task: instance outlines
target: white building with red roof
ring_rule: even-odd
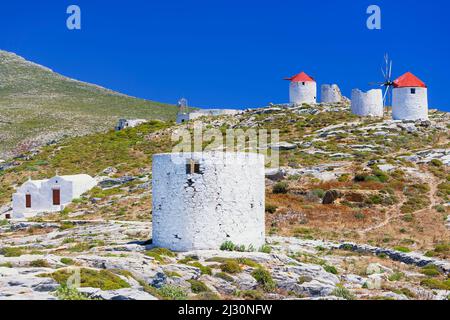
[[[290,103],[296,105],[300,105],[304,103],[309,104],[315,104],[317,101],[317,85],[315,80],[304,72],[302,72],[294,76],[284,80],[290,80]]]
[[[392,104],[393,120],[428,120],[428,96],[426,84],[417,77],[411,73],[408,72],[403,75],[394,81],[393,89]]]

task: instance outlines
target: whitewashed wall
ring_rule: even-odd
[[[309,104],[315,104],[317,101],[317,86],[316,82],[309,81],[307,82],[290,82],[290,103],[296,105],[300,105],[304,103]]]
[[[364,92],[358,89],[352,89],[351,105],[351,109],[353,114],[360,116],[364,116],[383,117],[383,93],[381,89],[374,89],[367,92]]]
[[[214,152],[210,153],[161,154],[153,156],[153,217],[153,242],[156,246],[168,248],[176,251],[186,251],[198,249],[218,249],[226,240],[240,245],[253,246],[256,250],[265,243],[265,205],[264,156],[255,154]],[[186,174],[186,159],[194,159],[200,163],[201,174]]]
[[[402,88],[394,88],[393,91],[392,103],[393,119],[396,120],[428,120],[428,103],[427,88],[415,87],[416,88],[407,87]],[[414,94],[411,93],[411,89],[415,89],[416,93]]]
[[[77,175],[79,176],[55,177],[50,179],[37,182],[29,181],[23,184],[13,195],[13,218],[18,218],[33,217],[39,213],[56,212],[61,210],[74,199],[78,198],[84,193],[94,187],[97,183],[93,178],[87,175]],[[60,201],[61,205],[53,205],[53,189],[60,189]],[[31,194],[31,208],[26,208],[26,195]]]
[[[342,101],[342,95],[338,85],[334,84],[330,85],[329,84],[325,84],[321,86],[321,102],[326,103],[337,103]]]

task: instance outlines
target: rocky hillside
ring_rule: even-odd
[[[107,130],[113,127],[119,118],[136,118],[169,120],[174,119],[176,112],[176,107],[155,102],[143,100],[127,96],[93,85],[73,80],[58,74],[49,69],[26,60],[12,53],[0,50],[0,159],[4,159],[39,145],[67,136],[84,135],[89,133]]]
[[[277,106],[248,110],[241,115],[203,118],[205,129],[252,128],[280,129],[281,143],[266,147],[280,150],[281,168],[266,170],[266,217],[267,245],[253,253],[229,243],[220,250],[175,253],[151,246],[151,154],[172,150],[171,133],[181,127],[168,122],[152,121],[139,127],[117,132],[97,133],[88,136],[69,138],[0,164],[0,214],[8,212],[13,188],[30,177],[39,178],[51,176],[57,171],[62,174],[89,173],[97,178],[99,185],[61,212],[37,217],[30,221],[16,222],[0,221],[0,284],[3,288],[0,298],[91,299],[357,299],[448,299],[450,292],[450,222],[448,218],[450,189],[449,158],[450,154],[449,113],[430,111],[430,121],[406,122],[354,117],[347,104],[288,107]],[[75,270],[81,275],[81,289],[65,288],[64,283]]]

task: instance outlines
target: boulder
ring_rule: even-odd
[[[327,190],[322,200],[322,203],[326,205],[331,204],[332,204],[340,197],[340,193],[338,191],[334,190]]]

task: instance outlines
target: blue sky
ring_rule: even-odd
[[[450,68],[450,4],[443,0],[418,1],[406,0],[385,1],[377,0],[323,0],[317,1],[287,0],[273,1],[257,0],[146,0],[111,1],[103,0],[43,0],[39,1],[3,1],[0,5],[0,48],[14,52],[63,74],[80,80],[95,83],[130,95],[174,104],[181,96],[187,97],[191,105],[206,107],[251,107],[288,100],[288,83],[282,79],[304,70],[320,83],[338,83],[347,97],[353,88],[370,89],[369,82],[382,80],[380,69],[384,52],[389,52],[394,61],[394,77],[410,70],[428,84],[431,107],[450,111],[450,97],[448,87]],[[80,5],[82,12],[82,31],[69,31],[66,27],[66,8],[72,4]],[[367,30],[366,25],[366,8],[372,4],[380,5],[382,12],[382,30]]]

